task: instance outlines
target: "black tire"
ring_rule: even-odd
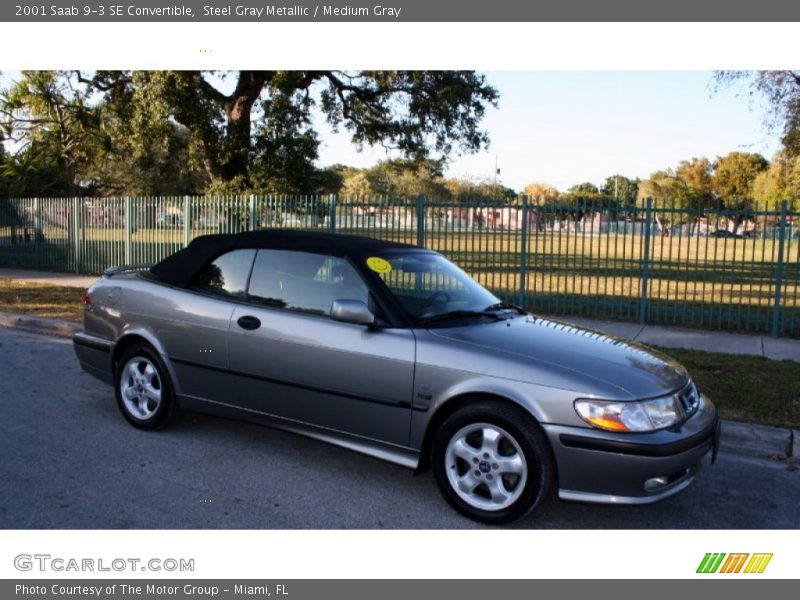
[[[145,430],[153,430],[161,428],[174,419],[178,411],[173,386],[166,368],[157,352],[147,345],[135,345],[124,352],[116,364],[115,377],[115,391],[118,407],[127,421],[135,427]],[[123,398],[123,388],[128,390],[136,397],[128,396],[127,400]],[[152,390],[158,391],[158,400],[153,399]]]
[[[431,462],[433,473],[441,492],[449,504],[463,515],[483,523],[502,524],[522,518],[541,505],[548,498],[555,475],[555,468],[551,450],[544,434],[537,422],[521,408],[500,401],[481,401],[458,410],[444,421],[433,440]],[[484,439],[488,445],[492,440],[491,436],[496,436],[497,455],[483,450]],[[508,498],[503,501],[503,493],[508,493]],[[464,453],[470,460],[463,458]]]

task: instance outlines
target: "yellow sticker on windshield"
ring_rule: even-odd
[[[392,271],[392,267],[390,263],[386,260],[382,258],[378,257],[369,257],[366,262],[368,267],[372,270],[380,274],[386,274]]]

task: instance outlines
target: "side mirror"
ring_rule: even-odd
[[[363,301],[347,299],[342,299],[333,301],[330,312],[331,318],[337,321],[363,325],[371,325],[375,324],[376,318],[374,314]]]

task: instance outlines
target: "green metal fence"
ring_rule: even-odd
[[[181,248],[197,235],[278,227],[307,229],[372,236],[431,248],[445,254],[500,297],[541,313],[577,315],[648,323],[746,331],[800,337],[798,290],[800,286],[800,215],[784,202],[774,211],[755,206],[741,211],[693,209],[649,202],[644,207],[622,208],[589,202],[560,205],[535,205],[523,196],[508,204],[446,204],[422,197],[411,199],[327,196],[278,196],[27,199],[0,200],[0,267],[99,273],[110,265],[155,262]]]

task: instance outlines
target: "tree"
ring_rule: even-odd
[[[375,193],[370,180],[365,171],[358,170],[352,170],[344,175],[341,193],[345,195],[362,196],[370,195]]]
[[[524,192],[529,198],[531,203],[534,204],[541,205],[554,203],[559,199],[560,195],[559,191],[554,187],[545,183],[532,183],[525,186]]]
[[[613,201],[605,195],[601,194],[599,188],[593,184],[588,182],[574,185],[569,188],[566,194],[561,195],[559,201],[560,205],[570,207],[563,214],[569,215],[573,220],[577,222],[583,219],[587,214],[604,208],[610,206]]]
[[[663,235],[670,235],[673,225],[677,222],[688,221],[697,223],[702,214],[702,210],[712,204],[715,199],[711,185],[711,162],[705,158],[694,158],[680,162],[676,170],[669,169],[655,172],[646,180],[640,183],[636,202],[640,207],[645,205],[646,198],[651,197],[658,203],[688,212],[663,212],[656,210],[654,217],[661,229]]]
[[[789,157],[786,152],[780,152],[772,161],[766,170],[760,172],[756,177],[753,183],[753,198],[762,204],[762,208],[769,210],[779,210],[783,200],[790,200],[792,207],[800,195],[800,156]]]
[[[653,172],[648,179],[641,181],[638,187],[637,205],[641,207],[645,205],[646,200],[649,196],[654,199],[657,203],[674,205],[679,208],[686,208],[691,206],[693,197],[691,187],[671,169]]]
[[[764,157],[759,154],[732,152],[723,157],[718,157],[714,165],[714,171],[712,182],[715,194],[719,197],[720,204],[730,211],[734,211],[734,235],[738,230],[739,226],[743,223],[748,213],[751,209],[755,181],[758,175],[767,169],[768,163]]]
[[[138,151],[127,133],[127,128],[116,115],[110,114],[100,106],[103,126],[108,135],[108,143],[82,170],[82,178],[86,192],[94,195],[107,196],[113,195],[121,196],[190,195],[200,194],[206,187],[208,182],[204,172],[191,157],[191,148],[188,132],[180,125],[171,122],[162,139],[154,138],[145,141]]]
[[[671,169],[653,172],[648,180],[641,181],[638,187],[637,204],[640,208],[646,206],[647,198],[653,198],[658,209],[658,205],[686,209],[690,209],[696,206],[696,195],[688,183]],[[671,235],[673,226],[676,222],[684,220],[686,216],[682,213],[654,210],[653,216],[660,229],[663,236]],[[690,213],[689,220],[697,220],[699,213]]]
[[[800,156],[800,71],[784,70],[782,71],[718,71],[715,76],[718,87],[722,85],[729,85],[739,81],[748,81],[750,88],[750,95],[760,94],[765,97],[770,106],[769,111],[765,119],[765,124],[772,130],[780,130],[784,147],[789,156]]]
[[[338,194],[343,186],[345,166],[337,164],[328,167],[317,169],[313,174],[310,183],[311,193],[316,194]]]
[[[424,194],[429,201],[449,201],[451,192],[444,185],[442,175],[443,166],[442,161],[431,160],[395,159],[383,161],[367,170],[367,175],[375,192],[379,194],[413,198]]]
[[[0,117],[4,136],[16,146],[15,159],[5,164],[6,175],[11,177],[17,192],[28,195],[77,194],[81,191],[80,172],[109,141],[100,124],[98,109],[89,103],[89,93],[64,72],[50,71],[24,71],[21,78],[0,96]]]
[[[712,171],[712,164],[706,157],[696,158],[689,160],[684,160],[680,162],[676,170],[675,175],[684,182],[688,189],[687,202],[687,207],[692,208],[704,208],[710,206],[714,203],[715,199],[713,188]]]
[[[572,186],[568,189],[568,193],[573,195],[592,196],[592,195],[596,196],[600,194],[600,191],[597,186],[589,182],[586,182],[578,184]]]
[[[250,182],[253,190],[259,193],[312,193],[317,172],[313,162],[317,157],[319,142],[316,132],[312,129],[308,112],[300,109],[292,103],[291,99],[282,94],[275,94],[262,103],[262,115],[255,127],[254,136],[251,152]]]
[[[4,146],[2,137],[0,135],[0,199],[5,198],[9,196],[8,176],[6,174],[6,166],[8,158]]]
[[[453,202],[460,204],[479,204],[494,205],[512,202],[517,196],[515,191],[502,185],[487,179],[477,178],[458,178],[454,179],[446,179],[443,183],[449,192]]]
[[[314,110],[319,110],[335,130],[345,129],[357,146],[380,145],[394,149],[404,156],[419,159],[435,154],[446,156],[458,148],[469,153],[487,146],[488,136],[479,126],[487,106],[496,106],[498,95],[482,75],[469,71],[245,71],[210,74],[198,71],[98,71],[93,76],[80,76],[91,88],[104,94],[106,102],[133,116],[134,140],[158,137],[171,119],[187,128],[210,181],[250,186],[254,169],[260,164],[266,175],[310,165],[316,157],[317,140],[309,118]],[[234,81],[232,92],[222,92],[212,76]]]
[[[712,185],[715,193],[727,207],[731,208],[745,202],[752,200],[753,184],[758,174],[766,169],[768,165],[767,160],[759,154],[739,152],[732,152],[723,157],[718,157],[713,167],[714,171],[712,179]]]
[[[630,179],[621,175],[617,174],[606,178],[604,185],[600,190],[601,193],[612,198],[618,203],[622,205],[630,205],[634,204],[637,197],[639,183],[639,179]]]

